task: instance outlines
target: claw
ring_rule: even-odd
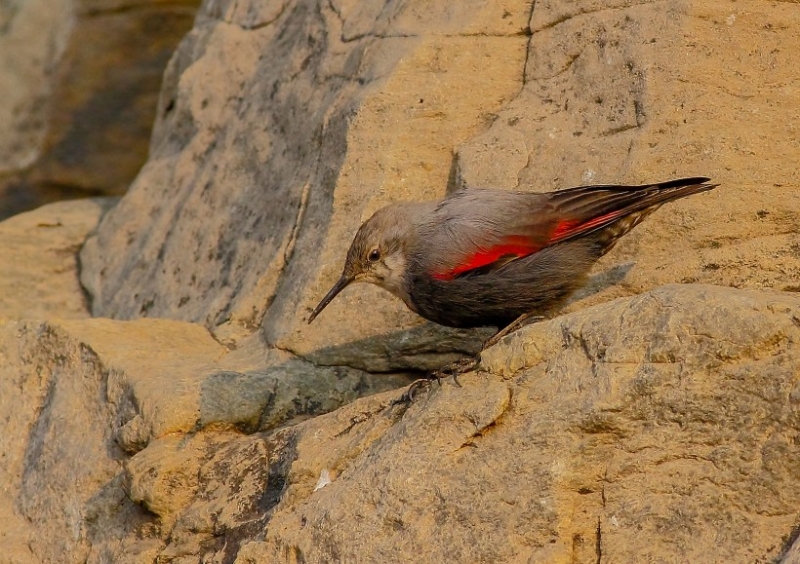
[[[393,403],[396,404],[408,404],[413,403],[416,394],[420,389],[429,387],[432,381],[430,378],[422,378],[416,380],[411,383],[403,394]]]
[[[419,391],[430,386],[435,381],[441,386],[444,379],[452,377],[454,383],[459,387],[463,387],[458,380],[458,376],[472,370],[477,367],[480,361],[479,357],[473,357],[454,362],[427,374],[425,378],[421,378],[414,381],[410,384],[406,390],[393,404],[406,404],[413,403],[414,399]]]
[[[460,375],[470,371],[477,367],[480,361],[480,357],[475,357],[471,358],[463,359],[447,365],[432,373],[437,380],[441,381],[441,379],[448,377],[452,377],[455,384],[459,387],[462,387],[457,377]]]

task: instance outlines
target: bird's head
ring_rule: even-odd
[[[311,313],[308,323],[312,322],[316,317],[345,287],[354,282],[368,282],[382,287],[408,303],[408,295],[403,285],[407,267],[407,247],[410,242],[410,218],[406,210],[407,204],[393,204],[378,211],[359,228],[348,251],[341,277]]]

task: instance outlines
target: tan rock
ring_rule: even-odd
[[[194,0],[140,2],[135,5],[119,0],[84,0],[76,2],[34,0],[8,3],[0,11],[0,87],[5,101],[0,112],[0,219],[54,200],[103,194],[122,195],[147,158],[149,138],[163,70],[179,39],[190,29],[198,1]]]
[[[0,450],[3,454],[0,466],[0,507],[5,508],[2,529],[5,561],[14,563],[18,554],[21,562],[76,561],[88,554],[93,527],[89,516],[94,501],[119,470],[118,451],[114,444],[111,426],[114,411],[106,400],[103,375],[93,355],[56,328],[43,323],[20,322],[0,324],[0,398],[0,418],[3,422],[3,432],[0,436]],[[124,502],[118,511],[127,511]]]
[[[269,523],[265,541],[247,546],[239,562],[422,562],[597,562],[751,562],[779,558],[800,516],[798,451],[800,298],[790,293],[742,291],[708,286],[670,286],[634,298],[615,301],[523,329],[484,354],[484,372],[459,377],[461,386],[434,387],[406,411],[369,399],[297,427],[296,458],[288,475],[286,490]],[[330,469],[333,482],[318,491],[313,491],[322,468]]]
[[[800,493],[797,443],[800,391],[800,299],[793,293],[742,290],[700,285],[675,286],[597,306],[522,329],[483,354],[482,369],[422,392],[411,406],[396,403],[398,391],[376,395],[298,425],[248,436],[211,429],[159,437],[133,456],[93,501],[90,514],[113,517],[87,537],[88,561],[150,562],[158,559],[253,562],[597,562],[718,562],[791,561],[792,530],[800,518]],[[123,486],[133,500],[156,514],[146,513],[110,494]]]
[[[4,431],[0,436],[0,510],[6,515],[0,524],[5,556],[14,562],[99,562],[118,561],[149,562],[157,555],[177,551],[177,535],[168,548],[164,542],[177,518],[194,523],[203,516],[218,525],[230,517],[231,529],[240,526],[234,498],[229,507],[219,500],[201,507],[196,497],[217,490],[223,500],[238,493],[210,483],[205,473],[197,474],[198,459],[212,459],[218,482],[232,475],[230,441],[241,445],[249,461],[255,461],[250,445],[262,440],[242,437],[236,430],[263,431],[288,422],[335,409],[361,395],[398,387],[409,381],[402,375],[372,375],[351,368],[321,368],[290,358],[281,364],[273,357],[271,369],[254,370],[243,356],[232,354],[199,325],[167,320],[145,319],[125,322],[102,319],[0,322],[0,415]],[[181,542],[193,543],[194,525],[186,525]],[[158,525],[130,499],[162,517]],[[205,429],[215,430],[193,442],[190,434]],[[263,491],[248,491],[248,495],[260,500]],[[123,462],[133,478],[123,479]],[[187,513],[189,503],[197,515]]]
[[[326,2],[279,0],[272,2],[208,2],[168,66],[148,161],[131,189],[82,249],[81,280],[92,300],[89,320],[77,281],[75,252],[102,212],[93,202],[48,208],[0,224],[11,246],[2,276],[8,296],[0,305],[0,454],[1,557],[17,562],[598,562],[790,562],[800,513],[798,389],[800,324],[797,173],[785,164],[797,159],[793,58],[797,15],[790,5],[660,3],[630,6],[616,1],[515,3]],[[641,181],[705,172],[724,184],[718,191],[662,209],[607,256],[569,314],[516,332],[483,355],[481,370],[432,387],[409,406],[398,403],[398,391],[358,398],[406,383],[409,375],[477,350],[483,334],[444,330],[422,322],[375,287],[352,287],[310,328],[304,318],[335,278],[352,233],[366,216],[389,201],[438,197],[455,188],[483,185],[542,190],[586,182]],[[130,29],[119,19],[130,7],[115,0],[82,6],[107,15],[110,29]],[[656,287],[673,282],[715,282],[748,290],[700,285]],[[89,57],[91,75],[109,61]],[[31,158],[29,142],[13,158]],[[58,158],[47,171],[62,175]]]
[[[336,279],[352,235],[362,220],[388,201],[438,198],[457,186],[490,186],[543,191],[587,182],[654,181],[679,175],[708,174],[723,185],[718,191],[665,207],[637,229],[600,263],[595,277],[576,308],[678,282],[699,282],[754,288],[796,289],[800,263],[796,252],[797,174],[785,166],[799,150],[792,120],[798,101],[791,88],[795,14],[788,5],[712,4],[594,2],[591,6],[539,2],[531,15],[529,3],[457,4],[444,9],[412,2],[390,2],[381,8],[349,2],[318,5],[299,1],[207,7],[195,30],[183,43],[169,68],[150,160],[128,194],[82,251],[83,281],[93,299],[93,314],[115,317],[163,316],[201,323],[232,348],[257,333],[265,344],[323,364],[345,364],[371,370],[424,370],[474,350],[482,336],[433,330],[384,291],[363,285],[347,289],[310,328],[304,323],[309,311]]]
[[[51,204],[27,213],[21,214],[0,223],[0,239],[4,249],[0,256],[0,319],[89,318],[88,305],[78,279],[78,251],[89,233],[95,229],[103,213],[114,203],[113,199],[88,199]]]

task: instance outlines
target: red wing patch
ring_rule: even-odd
[[[502,243],[488,249],[481,249],[468,257],[460,264],[448,271],[433,274],[433,277],[439,280],[450,280],[466,272],[489,265],[505,257],[521,258],[532,254],[546,246],[554,244],[576,235],[583,233],[612,222],[625,214],[624,210],[619,210],[585,221],[570,219],[561,220],[553,231],[546,245],[534,244],[530,238],[522,236],[510,236],[505,238]]]
[[[533,244],[529,238],[520,236],[509,236],[504,239],[503,243],[487,249],[482,249],[475,253],[465,258],[464,262],[449,271],[433,274],[434,278],[441,280],[450,280],[459,275],[474,269],[489,265],[504,257],[513,256],[518,258],[532,254],[539,250],[542,246]]]
[[[573,230],[573,228],[580,226],[581,222],[580,220],[561,220],[557,225],[555,229],[551,235],[550,241],[555,241],[569,235]]]
[[[575,235],[586,232],[594,228],[611,222],[626,214],[623,210],[619,210],[582,222],[579,220],[563,220],[559,222],[550,239],[547,245],[556,243]]]

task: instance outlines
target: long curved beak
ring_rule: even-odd
[[[354,277],[348,277],[343,274],[331,289],[314,309],[309,317],[308,321],[309,325],[325,307],[347,286],[354,281]]]

